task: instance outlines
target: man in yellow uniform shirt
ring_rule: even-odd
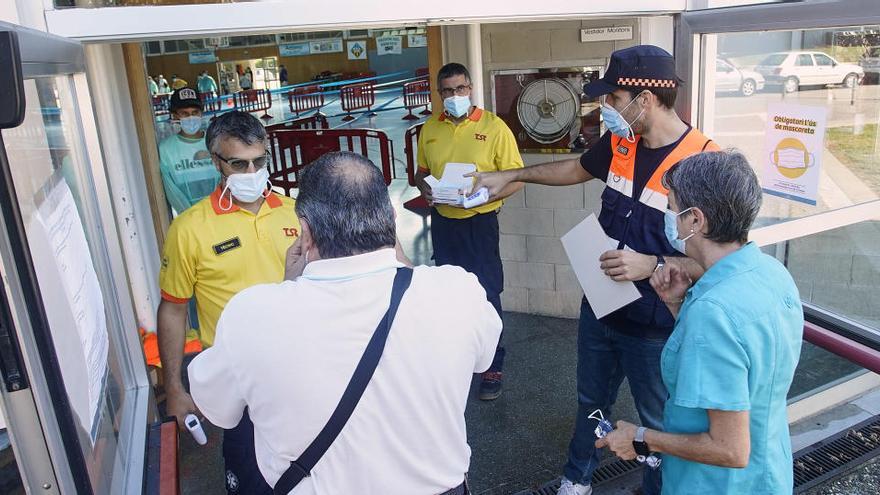
[[[298,236],[300,228],[292,199],[272,193],[269,187],[267,135],[260,121],[248,113],[233,111],[217,117],[206,131],[206,145],[221,176],[220,184],[214,192],[180,214],[171,224],[165,244],[159,280],[162,297],[158,311],[158,338],[167,398],[167,414],[175,416],[181,426],[187,414],[197,412],[192,399],[183,384],[181,369],[189,299],[195,297],[202,344],[206,347],[212,345],[218,319],[227,302],[240,291],[257,284],[281,282],[284,275],[286,252]],[[226,485],[229,494],[271,494],[272,490],[259,472],[254,451],[253,425],[246,412],[236,429],[224,431],[223,453],[226,466]]]
[[[497,214],[503,199],[520,190],[523,184],[513,183],[484,204],[470,209],[442,204],[434,205],[430,187],[424,180],[429,174],[440,179],[447,163],[474,163],[478,172],[491,172],[524,167],[514,136],[503,120],[492,113],[470,104],[471,80],[467,68],[457,63],[449,63],[438,72],[438,90],[444,102],[444,112],[429,119],[422,129],[418,144],[418,164],[417,185],[428,203],[434,206],[431,216],[431,233],[435,263],[457,265],[476,275],[500,318],[502,314],[500,295],[503,289],[503,273],[499,250],[499,232]],[[480,400],[493,400],[501,394],[504,351],[500,338],[494,360],[488,371],[483,373],[479,391]]]

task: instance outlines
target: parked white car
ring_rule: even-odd
[[[735,66],[730,62],[724,59],[718,58],[716,62],[715,85],[716,92],[738,92],[744,96],[750,96],[763,88],[765,84],[765,80],[763,76],[757,72],[741,69]]]
[[[864,70],[858,65],[841,63],[824,53],[813,51],[791,51],[768,54],[755,68],[756,71],[765,77],[767,84],[782,85],[786,93],[798,91],[801,86],[819,85],[842,84],[847,87],[853,87],[859,84],[864,76]]]

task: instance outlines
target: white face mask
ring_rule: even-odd
[[[813,163],[813,155],[805,153],[803,150],[795,148],[786,148],[777,151],[778,160],[777,164],[779,167],[795,169],[798,168],[805,168],[811,166]]]
[[[226,177],[226,184],[221,196],[220,208],[224,210],[229,210],[232,206],[232,197],[243,203],[252,203],[262,197],[268,197],[271,186],[268,169],[264,167],[253,173],[245,173],[233,174]],[[223,208],[222,199],[228,189],[231,194],[228,207]]]

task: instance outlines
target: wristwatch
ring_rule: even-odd
[[[647,428],[642,426],[637,429],[633,443],[632,441],[635,452],[640,456],[644,456],[645,457],[650,456],[651,452],[647,444],[644,440],[644,435]]]
[[[656,255],[657,261],[654,271],[655,272],[661,269],[666,263],[666,261],[664,257],[660,255]]]

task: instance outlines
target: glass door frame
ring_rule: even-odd
[[[707,60],[715,59],[715,50],[706,40],[706,35],[763,31],[780,31],[839,28],[843,27],[880,24],[880,3],[875,0],[831,0],[819,2],[787,2],[702,10],[683,13],[675,17],[675,54],[677,71],[688,83],[680,94],[677,103],[678,112],[699,128],[710,123],[705,111],[708,99],[714,96],[703,82],[714,74],[707,74]],[[880,199],[754,229],[750,233],[749,239],[763,246],[773,245],[865,221],[880,220]],[[880,331],[852,321],[810,304],[804,304],[805,314],[808,320],[858,343],[880,350]],[[709,69],[714,71],[714,62]]]
[[[15,364],[28,380],[15,386],[0,383],[16,457],[24,484],[33,492],[90,494],[94,491],[55,349],[27,240],[4,141],[0,135],[0,256],[6,278],[2,301],[9,316],[3,319],[18,354]],[[126,399],[118,415],[119,428],[111,466],[111,492],[116,493],[138,493],[143,489],[147,422],[156,418],[150,403],[150,391],[135,319],[105,167],[87,81],[84,50],[79,42],[10,24],[0,22],[0,32],[9,32],[20,55],[20,82],[35,78],[58,77],[71,86],[72,120],[80,126],[82,173],[90,175],[88,198],[89,211],[83,219],[85,229],[100,245],[105,260],[98,277],[110,294],[111,307],[106,309],[125,331],[113,336],[124,378]]]

